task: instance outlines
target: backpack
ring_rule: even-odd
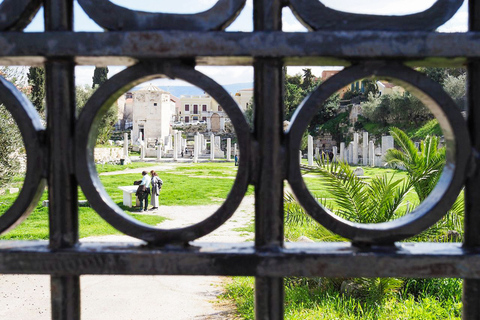
[[[162,187],[163,183],[162,178],[161,180],[158,176],[157,178],[158,178],[156,182],[157,184],[158,190],[160,191]]]

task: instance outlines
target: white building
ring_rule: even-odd
[[[380,95],[390,94],[397,93],[403,94],[405,91],[406,90],[402,87],[392,83],[385,81],[376,81]]]
[[[222,131],[225,129],[225,123],[229,121],[228,116],[220,104],[208,94],[202,95],[182,95],[180,98],[180,108],[177,117],[178,120],[186,124],[207,123],[207,130],[215,132]],[[237,92],[236,94],[232,95],[235,100],[244,112],[251,103],[253,95],[253,89],[245,89]]]
[[[128,92],[123,98],[119,99],[119,109],[123,109],[123,117],[132,120],[132,141],[135,142],[142,140],[149,144],[164,142],[170,133],[171,129],[170,125],[175,116],[175,102],[170,93],[164,91],[153,85],[150,85],[137,91]],[[123,101],[123,108],[120,106]]]
[[[238,91],[234,96],[235,101],[236,101],[243,111],[244,111],[252,104],[253,94],[253,88],[251,89],[243,89]]]

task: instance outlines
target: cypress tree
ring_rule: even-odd
[[[98,86],[102,85],[106,80],[107,82],[108,67],[96,67],[94,71],[92,89],[93,89]]]
[[[28,74],[28,82],[31,87],[31,100],[33,104],[38,111],[44,111],[45,89],[45,71],[43,67],[30,67]]]

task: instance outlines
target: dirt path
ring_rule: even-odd
[[[222,291],[222,283],[228,278],[206,276],[81,276],[81,301],[82,319],[105,319],[128,320],[132,319],[207,320],[233,319],[233,306],[219,303],[217,297]],[[0,319],[50,319],[50,285],[48,276],[31,276],[1,275],[0,280]],[[236,228],[248,226],[253,219],[254,203],[253,195],[245,198],[231,219],[215,231],[199,240],[213,242],[241,242],[252,239],[254,235],[243,231],[235,231]],[[158,212],[149,212],[145,214],[158,214],[170,218],[158,226],[164,228],[176,228],[186,226],[202,220],[213,213],[218,206],[159,207]],[[107,236],[83,238],[80,242],[93,241],[139,241],[127,236],[112,235]],[[133,169],[137,172],[142,169]]]

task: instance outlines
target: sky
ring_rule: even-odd
[[[429,8],[437,0],[322,0],[323,4],[334,9],[357,13],[382,14],[394,14],[399,15],[419,12]],[[110,0],[114,3],[132,9],[155,12],[184,13],[193,13],[205,11],[213,6],[218,0],[181,0],[177,1],[165,0]],[[253,82],[253,67],[222,67],[200,66],[196,69],[206,74],[222,85]],[[253,0],[247,0],[247,4],[237,19],[228,27],[226,31],[239,32],[248,32],[253,30],[252,18],[253,14]],[[452,19],[439,28],[439,32],[467,32],[467,22],[468,18],[467,7],[467,0]],[[75,3],[75,31],[103,32],[101,28],[88,18],[76,1]],[[284,8],[283,13],[283,30],[287,32],[304,32],[308,31],[295,18],[289,8]],[[76,67],[76,85],[91,85],[94,67],[90,66]],[[25,31],[34,32],[43,31],[43,11],[40,11]],[[189,84],[176,80],[159,79],[153,82],[160,86],[188,85]],[[341,67],[323,67],[307,66],[312,69],[313,74],[320,76],[323,69],[340,69]],[[122,66],[109,66],[109,78],[124,69]],[[305,66],[288,67],[287,72],[292,75],[300,73]]]

